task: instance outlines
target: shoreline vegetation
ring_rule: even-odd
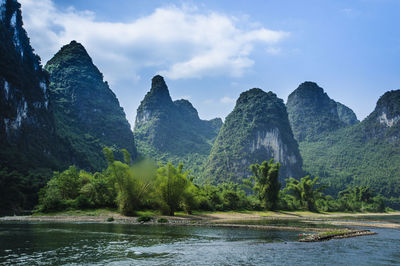
[[[104,147],[103,152],[109,166],[102,172],[90,173],[72,166],[63,172],[55,172],[53,177],[39,193],[39,203],[31,216],[9,216],[0,218],[0,222],[34,222],[141,224],[175,226],[199,226],[241,228],[264,230],[281,230],[301,232],[298,240],[304,242],[313,242],[375,234],[374,232],[352,228],[357,227],[400,228],[400,222],[380,221],[378,217],[390,215],[400,215],[385,206],[383,198],[368,187],[349,187],[339,193],[336,199],[321,192],[327,188],[320,185],[317,177],[306,176],[298,179],[290,178],[285,180],[285,187],[280,183],[279,176],[280,164],[272,160],[250,165],[250,169],[253,175],[239,183],[203,184],[196,184],[190,171],[183,171],[183,163],[176,167],[172,164],[158,165],[148,160],[133,162],[127,150],[121,150],[124,161],[115,161],[114,150]],[[367,222],[362,217],[368,217]]]
[[[154,211],[144,211],[137,214],[141,216],[134,217],[122,215],[114,210],[102,209],[98,210],[57,212],[44,214],[40,213],[29,216],[8,216],[0,218],[0,222],[22,222],[33,223],[37,222],[54,223],[99,223],[145,225],[182,226],[199,226],[218,227],[241,228],[261,230],[277,230],[307,232],[299,234],[299,242],[315,242],[376,234],[376,233],[369,230],[351,228],[354,227],[385,228],[400,229],[400,224],[399,222],[382,219],[383,217],[400,216],[400,212],[378,213],[317,213],[297,211],[293,212],[281,211],[269,211],[261,212],[255,211],[233,212],[195,212],[190,215],[183,213],[178,213],[174,216],[166,216]]]

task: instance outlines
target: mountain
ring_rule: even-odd
[[[2,0],[0,4],[0,213],[10,211],[16,212],[21,208],[29,208],[33,206],[37,192],[41,186],[45,183],[51,174],[53,169],[59,169],[68,158],[68,154],[58,152],[65,147],[64,143],[58,139],[55,133],[55,126],[49,101],[48,80],[48,74],[42,68],[39,56],[34,53],[26,32],[23,27],[20,5],[16,0]]]
[[[311,142],[301,142],[300,147],[304,162],[304,169],[311,174],[321,177],[322,182],[328,185],[329,189],[332,194],[345,188],[348,186],[363,185],[369,186],[377,192],[387,197],[400,197],[400,90],[385,93],[378,101],[375,110],[365,119],[360,123],[328,133],[322,135],[317,141]]]
[[[106,166],[106,162],[102,153],[102,147],[109,146],[116,150],[127,149],[133,158],[137,156],[133,133],[127,120],[124,111],[115,95],[109,87],[107,82],[103,82],[103,75],[94,64],[84,47],[79,43],[73,40],[70,44],[63,46],[45,66],[50,75],[49,91],[56,124],[56,132],[58,136],[70,145],[74,163],[82,168],[90,170],[100,170]]]
[[[302,159],[299,152],[297,143],[294,137],[289,123],[287,111],[282,99],[280,99],[272,92],[265,92],[257,88],[255,88],[242,93],[237,101],[233,111],[227,117],[222,127],[213,147],[205,168],[205,178],[215,183],[222,181],[239,181],[240,179],[249,177],[250,173],[249,166],[254,163],[259,163],[272,158],[281,163],[280,174],[281,182],[284,178],[291,177],[298,178],[302,176]]]
[[[175,163],[183,162],[187,169],[192,170],[196,176],[201,170],[204,163],[208,156],[214,141],[222,124],[222,120],[218,118],[208,121],[200,119],[196,110],[188,100],[180,100],[172,101],[168,88],[162,76],[156,75],[152,80],[151,89],[145,96],[137,110],[134,132],[138,147],[139,152],[148,157],[160,162],[165,162],[169,161]]]
[[[287,109],[289,116],[290,123],[292,127],[295,138],[300,142],[304,141],[313,140],[325,132],[329,132],[358,123],[357,117],[351,109],[342,104],[330,99],[323,89],[313,82],[304,82],[294,91],[289,96],[287,102]]]

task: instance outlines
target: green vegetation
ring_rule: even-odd
[[[188,100],[180,100],[172,101],[166,84],[163,77],[156,75],[152,80],[152,85],[150,90],[146,95],[137,110],[137,114],[134,132],[139,152],[143,156],[165,164],[169,162],[176,165],[181,162],[197,176],[202,172],[203,166],[210,152],[213,143],[217,135],[222,124],[222,120],[218,118],[208,121],[200,119],[196,110]]]
[[[286,104],[290,122],[296,140],[300,142],[307,141],[311,141],[320,136],[322,133],[329,132],[351,125],[358,123],[356,116],[352,110],[342,104],[338,103],[333,100],[325,93],[323,89],[313,82],[304,82],[288,96],[287,104]]]
[[[279,163],[274,163],[272,158],[269,162],[265,161],[260,165],[258,164],[253,164],[249,167],[253,173],[253,175],[249,181],[247,181],[251,186],[253,184],[252,189],[256,194],[262,206],[268,210],[276,210],[279,198],[279,193],[281,186],[279,182],[278,177],[280,165]]]
[[[282,99],[279,99],[273,92],[265,92],[260,89],[255,88],[242,93],[237,101],[234,109],[226,118],[212,149],[204,171],[203,182],[210,181],[216,184],[223,182],[240,182],[240,180],[249,178],[250,174],[249,169],[250,164],[255,163],[261,164],[264,160],[274,158],[281,163],[280,172],[280,181],[291,176],[302,176],[302,160],[289,123],[287,111]]]
[[[137,222],[142,223],[148,222],[154,219],[150,216],[140,216],[137,218]]]
[[[326,193],[333,196],[349,187],[363,186],[373,188],[375,192],[383,196],[386,204],[396,209],[400,208],[400,164],[399,139],[400,123],[396,123],[400,114],[400,91],[393,91],[385,93],[378,101],[376,108],[366,119],[358,123],[353,112],[345,106],[330,99],[326,93],[317,84],[310,82],[305,82],[288,97],[287,107],[291,124],[296,138],[299,142],[299,146],[305,172],[313,176],[319,176],[322,184],[326,186]],[[354,206],[345,209],[361,209]]]
[[[168,223],[168,219],[164,218],[159,218],[158,220],[157,218],[157,223]]]
[[[112,147],[116,151],[125,147],[133,157],[137,157],[133,134],[124,112],[120,106],[118,100],[109,87],[107,82],[103,82],[103,75],[94,64],[83,46],[73,40],[70,44],[63,46],[45,66],[50,75],[49,89],[57,135],[70,147],[69,153],[73,155],[75,164],[83,169],[99,171],[107,165],[100,151],[106,146]]]
[[[147,222],[153,216],[159,215],[158,210],[163,214],[171,215],[183,211],[190,215],[193,211],[274,210],[301,210],[317,212],[322,211],[351,211],[364,212],[385,211],[385,205],[382,197],[375,195],[371,189],[366,187],[357,187],[349,188],[339,193],[337,200],[322,193],[323,187],[318,182],[318,178],[311,179],[308,175],[299,180],[291,178],[286,181],[286,186],[280,191],[281,185],[278,180],[280,164],[272,160],[257,164],[250,165],[254,175],[249,179],[240,184],[230,182],[217,185],[206,184],[201,186],[196,185],[192,182],[193,178],[188,171],[184,171],[182,163],[176,167],[170,163],[156,167],[151,161],[143,161],[131,164],[130,155],[126,150],[122,150],[124,162],[114,160],[114,152],[108,148],[104,148],[103,152],[109,166],[103,171],[92,174],[72,166],[62,172],[55,172],[53,177],[39,193],[39,204],[36,211],[45,213],[65,210],[105,208],[117,208],[121,214],[129,216],[138,215],[138,222]],[[247,189],[252,187],[252,193]]]

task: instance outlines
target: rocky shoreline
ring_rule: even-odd
[[[300,239],[299,242],[318,242],[327,241],[333,239],[341,239],[355,237],[360,236],[373,235],[377,234],[376,232],[372,232],[369,230],[351,230],[347,232],[346,232],[327,234],[322,233],[320,234],[315,234],[309,235],[304,238]]]
[[[87,215],[68,215],[61,213],[56,215],[30,216],[9,216],[0,218],[0,222],[10,222],[33,223],[41,222],[48,223],[104,223],[142,225],[185,226],[229,227],[227,228],[243,228],[259,230],[278,230],[308,232],[300,235],[306,236],[298,241],[303,242],[315,242],[361,236],[377,234],[369,230],[357,230],[348,226],[361,226],[383,228],[400,228],[400,223],[379,221],[378,217],[390,214],[363,214],[366,216],[376,216],[372,222],[365,223],[361,221],[357,221],[341,220],[344,216],[356,219],[361,214],[312,214],[284,213],[280,212],[274,213],[269,212],[261,213],[248,213],[230,212],[212,213],[193,215],[159,216],[153,216],[148,222],[138,221],[138,217],[127,217],[114,212],[110,212],[95,216]],[[292,220],[300,223],[305,222],[306,224],[297,226],[297,224],[289,225],[284,223],[285,220]],[[264,220],[275,221],[275,224],[254,224],[254,221],[259,221]],[[313,224],[324,224],[325,226],[319,227],[313,226]],[[159,221],[164,219],[164,223]],[[393,215],[400,215],[398,213]]]

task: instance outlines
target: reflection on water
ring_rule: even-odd
[[[0,223],[0,264],[23,264],[27,265],[42,264],[51,264],[146,265],[180,265],[184,264],[199,265],[238,265],[293,264],[392,264],[400,263],[400,231],[389,229],[377,229],[378,235],[316,243],[301,243],[297,242],[299,232],[221,228],[172,226],[150,226],[103,224],[13,224]]]

